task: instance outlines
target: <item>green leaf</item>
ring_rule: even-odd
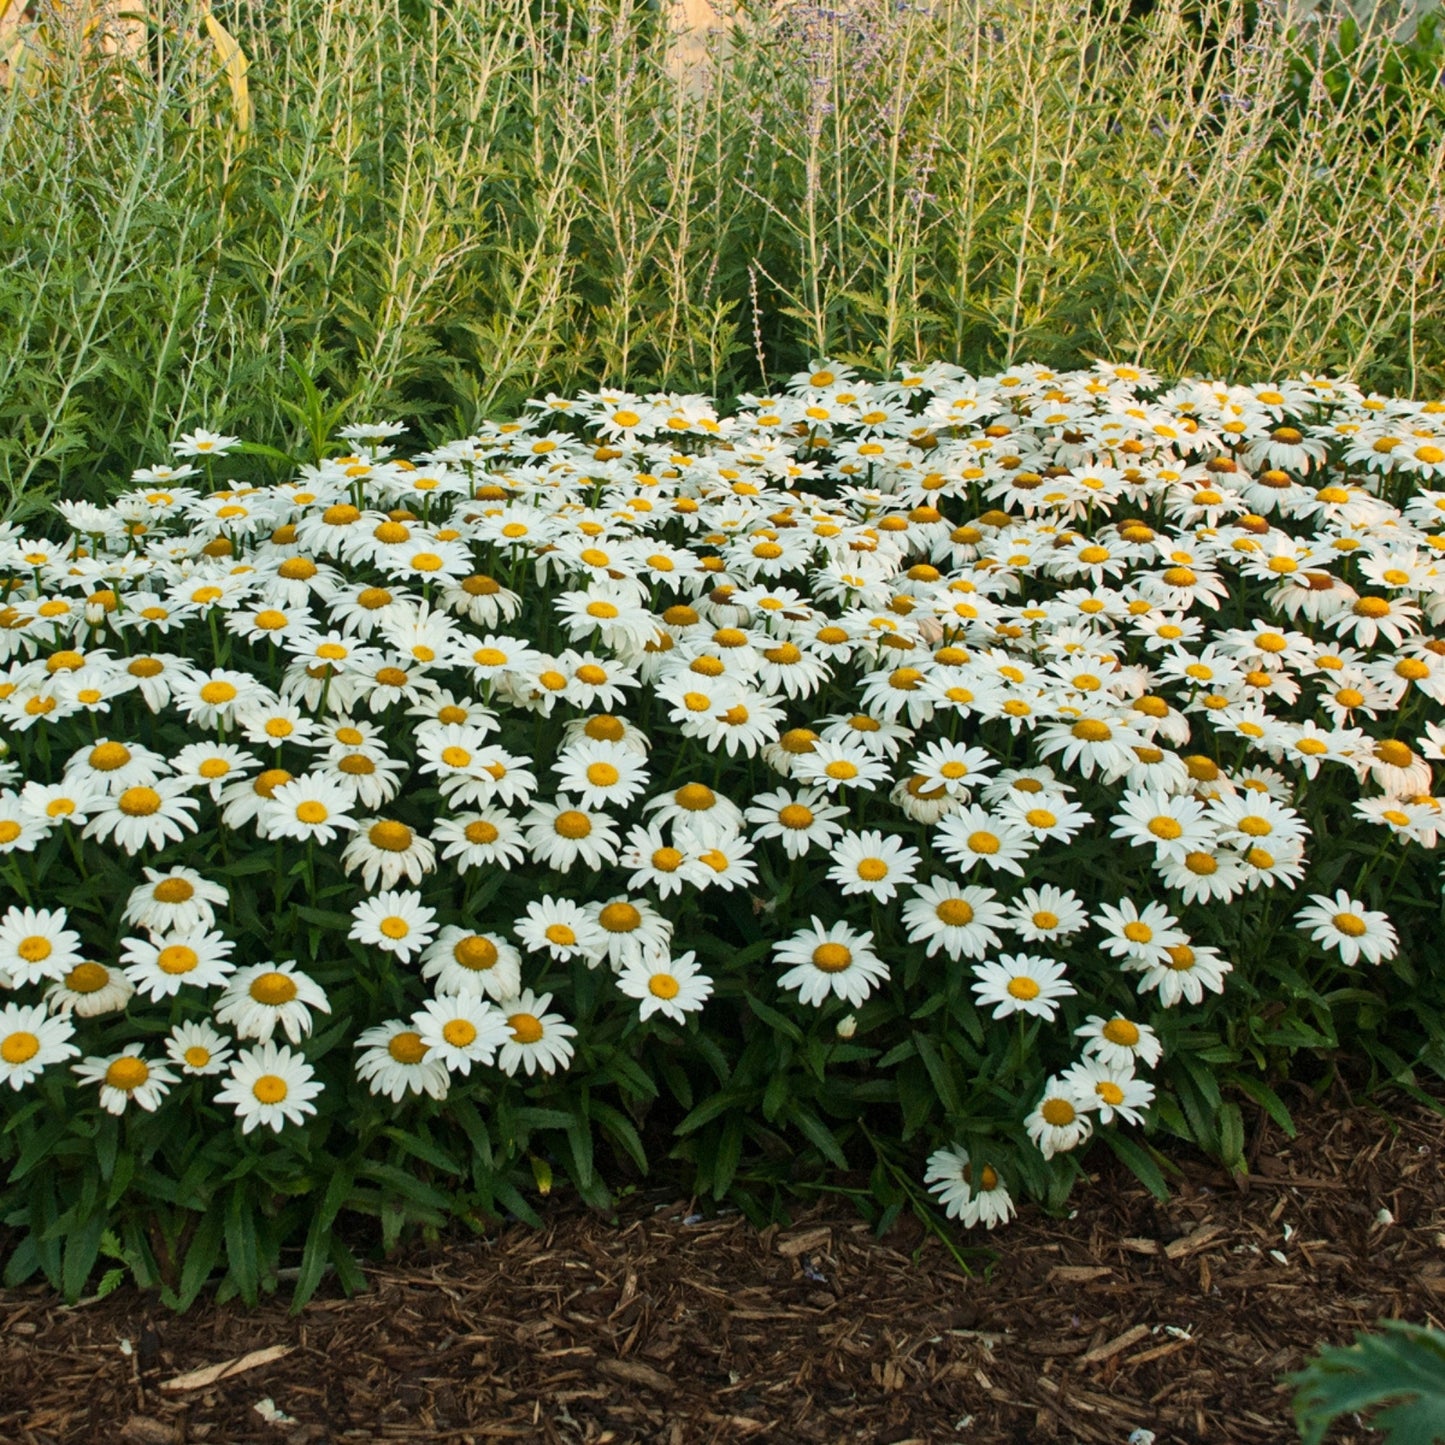
[[[1359,1333],[1351,1346],[1326,1348],[1301,1372],[1287,1378],[1296,1388],[1293,1411],[1305,1445],[1320,1445],[1332,1422],[1341,1415],[1387,1405],[1371,1422],[1375,1429],[1386,1431],[1387,1445],[1434,1445],[1445,1438],[1445,1333],[1391,1319],[1379,1322],[1384,1334]]]
[[[212,1210],[203,1217],[189,1248],[182,1269],[174,1307],[179,1311],[189,1308],[201,1291],[220,1258],[224,1229],[222,1217],[218,1210]]]
[[[1240,1073],[1231,1073],[1226,1076],[1228,1082],[1262,1107],[1273,1121],[1292,1139],[1297,1136],[1297,1130],[1286,1107],[1274,1090],[1260,1080]]]
[[[847,1169],[848,1161],[832,1132],[823,1121],[808,1109],[795,1105],[789,1110],[788,1117],[827,1159],[841,1169]]]
[[[1170,1197],[1169,1187],[1150,1150],[1116,1129],[1107,1127],[1096,1130],[1096,1136],[1135,1176],[1154,1197],[1162,1202],[1167,1202]]]
[[[290,1309],[292,1315],[298,1314],[312,1296],[319,1284],[330,1256],[332,1226],[354,1183],[354,1172],[349,1166],[340,1166],[332,1173],[324,1196],[313,1214],[303,1250],[302,1258]]]
[[[229,1277],[248,1305],[253,1306],[258,1302],[260,1283],[259,1249],[254,1216],[254,1207],[249,1188],[237,1187],[230,1192],[225,1215],[225,1242]]]
[[[750,1010],[760,1019],[773,1029],[796,1043],[802,1041],[803,1035],[798,1025],[778,1011],[763,1003],[751,993],[747,993],[745,997]]]
[[[79,1299],[98,1257],[106,1220],[104,1210],[96,1210],[79,1229],[68,1232],[65,1242],[62,1272],[62,1290],[69,1303]]]

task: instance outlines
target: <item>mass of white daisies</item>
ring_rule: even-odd
[[[729,417],[702,396],[592,393],[530,402],[525,416],[402,461],[393,424],[347,428],[346,453],[265,486],[225,480],[250,461],[236,437],[191,432],[106,506],[62,501],[52,528],[0,527],[0,885],[15,895],[0,918],[0,1081],[21,1092],[53,1068],[111,1113],[161,1110],[195,1079],[249,1131],[305,1125],[323,1091],[312,1031],[333,1009],[308,948],[394,982],[411,1006],[395,1017],[356,1018],[343,1042],[360,1085],[396,1104],[485,1076],[567,1070],[580,1041],[568,1007],[576,964],[606,979],[605,1007],[694,1035],[733,964],[701,962],[685,931],[701,897],[774,933],[746,984],[865,1058],[870,1003],[910,976],[985,1027],[1044,1029],[1071,1061],[998,1125],[1050,1158],[1151,1110],[1163,1012],[1201,1007],[1234,969],[1221,922],[1259,891],[1287,894],[1300,955],[1378,966],[1401,946],[1391,919],[1344,885],[1313,893],[1306,789],[1384,853],[1434,845],[1442,820],[1430,766],[1445,752],[1445,463],[1445,405],[1366,395],[1345,380],[1165,386],[1137,367],[974,376],[937,362],[874,385],[823,359],[772,395],[744,396]],[[1001,1169],[955,1145],[930,1157],[926,1179],[950,1215],[992,1228],[1015,1208]],[[237,917],[237,872],[260,882],[270,915]],[[307,915],[322,860],[346,881]],[[501,917],[490,899],[502,874],[525,901]],[[1105,845],[1108,868],[1076,865],[1088,842]],[[80,886],[88,902],[57,907],[57,891]]]

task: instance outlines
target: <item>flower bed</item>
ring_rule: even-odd
[[[1094,1137],[1162,1192],[1160,1160],[1139,1127],[1191,1139],[1237,1165],[1245,1147],[1241,1095],[1287,1120],[1270,1080],[1293,1053],[1351,1050],[1397,1080],[1440,1060],[1439,884],[1431,761],[1443,757],[1444,620],[1445,406],[1365,396],[1343,380],[1165,386],[1133,367],[972,377],[941,363],[872,384],[825,360],[723,418],[705,397],[601,393],[531,402],[526,416],[402,461],[388,425],[346,428],[339,454],[256,485],[235,476],[285,459],[214,433],[191,433],[106,506],[62,502],[56,537],[3,534],[0,862],[17,898],[0,918],[6,1222],[24,1232],[6,1278],[42,1272],[77,1295],[103,1248],[184,1304],[221,1261],[247,1298],[273,1284],[286,1246],[302,1243],[301,1298],[330,1263],[352,1284],[356,1265],[331,1226],[343,1209],[378,1215],[388,1244],[407,1226],[521,1215],[558,1166],[599,1205],[662,1144],[702,1191],[765,1215],[790,1189],[845,1187],[886,1213],[935,1193],[948,1215],[993,1228],[1023,1194],[1061,1204]]]

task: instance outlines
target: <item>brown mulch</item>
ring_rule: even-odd
[[[1031,1209],[1006,1231],[961,1242],[995,1247],[970,1278],[911,1218],[882,1241],[836,1205],[801,1213],[790,1228],[756,1231],[735,1215],[700,1219],[687,1201],[629,1200],[615,1225],[559,1205],[540,1232],[512,1226],[492,1240],[448,1242],[370,1271],[371,1292],[352,1300],[320,1297],[293,1319],[280,1299],[253,1310],[204,1302],[179,1319],[126,1288],[96,1303],[64,1310],[41,1288],[0,1293],[0,1441],[22,1445],[107,1441],[125,1445],[427,1441],[657,1442],[666,1445],[758,1439],[788,1442],[1107,1442],[1154,1439],[1155,1445],[1296,1441],[1282,1374],[1299,1368],[1321,1342],[1343,1342],[1384,1315],[1440,1326],[1445,1318],[1445,1120],[1407,1100],[1394,1112],[1320,1109],[1292,1142],[1271,1127],[1256,1136],[1253,1175],[1242,1185],[1202,1163],[1185,1162],[1186,1181],[1163,1207],[1108,1160],[1063,1222]],[[1364,1441],[1367,1432],[1352,1424],[1331,1440]],[[193,1373],[231,1362],[227,1379]]]

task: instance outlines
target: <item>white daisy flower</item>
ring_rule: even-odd
[[[491,1065],[499,1047],[511,1037],[511,1031],[504,1015],[474,992],[434,997],[412,1016],[412,1024],[430,1055],[452,1072],[468,1076],[473,1064]]]
[[[38,1078],[47,1066],[79,1055],[80,1049],[68,1041],[73,1037],[74,1027],[66,1017],[49,1018],[44,1005],[7,1004],[0,1008],[0,1084],[7,1083],[16,1092]]]
[[[147,881],[130,892],[122,918],[122,922],[158,933],[183,933],[211,927],[215,920],[215,908],[225,908],[229,901],[229,892],[224,886],[207,880],[193,870],[176,865],[164,871],[144,867],[143,872]]]
[[[193,790],[209,794],[212,801],[218,800],[223,786],[246,777],[260,766],[260,760],[253,754],[235,745],[216,743],[196,743],[183,748],[170,760],[174,774]]]
[[[61,980],[74,965],[82,961],[80,935],[66,927],[67,917],[64,910],[37,909],[12,905],[0,919],[0,985],[14,989],[28,982]]]
[[[525,990],[516,997],[498,1002],[498,1008],[505,1017],[511,1034],[498,1051],[497,1066],[512,1077],[522,1068],[531,1076],[539,1069],[549,1075],[569,1065],[575,1049],[569,1041],[578,1031],[560,1015],[546,1012],[552,1000],[552,994],[534,995],[531,990]]]
[[[658,1012],[677,1023],[684,1023],[687,1013],[700,1010],[713,991],[712,980],[699,969],[694,952],[689,951],[672,958],[664,951],[636,956],[623,967],[617,978],[618,987],[623,994],[640,1001],[639,1016],[643,1021]]]
[[[249,1134],[259,1126],[269,1127],[279,1133],[286,1123],[303,1124],[306,1116],[317,1112],[313,1099],[322,1092],[323,1085],[315,1080],[314,1071],[301,1053],[268,1041],[243,1051],[230,1063],[228,1081],[214,1096],[215,1103],[231,1105],[242,1125],[242,1134]]]
[[[388,890],[355,904],[352,910],[353,922],[347,938],[379,948],[406,963],[425,949],[437,932],[436,910],[421,904],[421,894],[413,890]]]
[[[1057,1000],[1077,995],[1077,990],[1066,980],[1064,964],[1036,954],[1000,955],[997,960],[977,963],[973,969],[976,980],[971,989],[981,1007],[995,1005],[991,1017],[996,1020],[1014,1013],[1024,1013],[1052,1021],[1057,1011]]]
[[[1014,1218],[1016,1207],[997,1171],[987,1164],[975,1168],[966,1149],[956,1144],[952,1149],[939,1149],[928,1158],[924,1182],[943,1206],[947,1217],[959,1219],[966,1229],[981,1223],[989,1230]]]
[[[834,862],[826,877],[838,884],[842,895],[865,894],[885,902],[895,897],[899,887],[911,882],[920,855],[918,849],[905,846],[897,836],[873,830],[858,833],[846,833],[833,845]]]
[[[1053,885],[1041,885],[1036,888],[1025,888],[1009,903],[1005,918],[1005,925],[1015,931],[1024,942],[1043,942],[1066,939],[1088,926],[1088,915],[1080,900],[1072,890],[1061,889]]]
[[[351,832],[359,826],[350,811],[354,805],[352,793],[336,781],[316,773],[310,773],[276,786],[260,811],[258,819],[258,830],[263,838],[275,839],[292,838],[330,845],[338,831]]]
[[[230,978],[213,1010],[217,1023],[233,1025],[238,1038],[270,1040],[278,1025],[283,1028],[289,1041],[295,1044],[312,1033],[312,1008],[330,1014],[330,1005],[323,990],[304,973],[298,971],[294,959],[280,962],[266,961],[241,969]]]
[[[1004,926],[1005,913],[995,900],[997,896],[994,890],[975,886],[963,886],[937,874],[927,883],[915,885],[912,896],[903,903],[902,918],[910,942],[926,944],[927,955],[932,958],[941,949],[951,958],[981,958],[1002,941],[996,930]]]
[[[834,820],[848,816],[848,809],[827,802],[825,795],[817,789],[804,788],[791,791],[783,789],[756,795],[743,816],[751,826],[751,836],[755,842],[777,838],[790,859],[803,858],[813,847],[830,848],[834,839],[842,835],[844,829]]]
[[[434,826],[433,843],[442,846],[442,859],[454,861],[458,872],[464,873],[473,868],[499,867],[507,870],[527,857],[518,822],[500,808],[489,807],[438,819]]]
[[[1126,963],[1125,967],[1139,971],[1142,975],[1137,989],[1140,995],[1156,989],[1162,1007],[1173,1007],[1182,998],[1195,1005],[1202,1003],[1205,990],[1220,994],[1224,991],[1224,976],[1232,971],[1233,965],[1221,956],[1217,949],[1184,941],[1166,948],[1164,958],[1147,963]]]
[[[392,887],[404,878],[417,885],[436,868],[436,851],[432,842],[403,822],[387,818],[361,818],[341,855],[342,868],[349,874],[359,871],[363,886],[369,890]]]
[[[99,1085],[99,1102],[106,1111],[115,1115],[122,1115],[131,1102],[146,1112],[154,1112],[178,1078],[166,1065],[148,1061],[139,1054],[139,1045],[133,1045],[130,1049],[113,1055],[87,1058],[71,1067],[83,1083]]]
[[[399,1103],[409,1093],[425,1093],[437,1100],[444,1099],[449,1091],[451,1076],[444,1062],[434,1055],[410,1022],[398,1018],[362,1031],[354,1046],[364,1050],[356,1064],[357,1078],[368,1084],[370,1091]]]
[[[1130,1125],[1142,1125],[1146,1122],[1140,1110],[1147,1110],[1153,1102],[1155,1092],[1153,1084],[1134,1076],[1132,1066],[1120,1067],[1108,1064],[1098,1058],[1085,1058],[1067,1069],[1061,1078],[1075,1089],[1082,1109],[1087,1112],[1097,1112],[1101,1123],[1111,1124],[1116,1115]]]
[[[682,892],[684,888],[704,888],[711,882],[711,872],[694,851],[688,851],[668,839],[660,825],[636,826],[629,832],[627,842],[619,857],[620,866],[630,870],[629,887],[636,891],[652,886],[662,899]]]
[[[1311,904],[1296,914],[1298,928],[1323,947],[1338,951],[1344,964],[1353,965],[1362,960],[1374,964],[1393,959],[1398,949],[1398,935],[1385,912],[1368,909],[1340,888],[1333,897],[1317,894],[1310,894]]]
[[[1036,851],[1037,846],[1022,825],[977,805],[968,805],[940,820],[935,830],[936,846],[944,856],[966,870],[982,864],[992,869],[1000,869],[1022,877],[1024,872],[1020,862]]]
[[[1099,946],[1113,957],[1125,959],[1129,966],[1148,965],[1167,961],[1168,948],[1188,942],[1187,936],[1178,927],[1178,920],[1160,903],[1148,903],[1141,911],[1133,900],[1125,898],[1116,906],[1100,904],[1096,918],[1105,935]]]
[[[61,980],[51,985],[45,992],[45,1002],[52,1013],[64,1015],[72,1013],[80,1017],[95,1017],[124,1009],[135,991],[134,986],[121,971],[104,964],[87,960],[74,965]]]
[[[1117,1069],[1133,1069],[1139,1061],[1151,1068],[1156,1066],[1163,1053],[1163,1047],[1152,1027],[1132,1021],[1122,1015],[1116,1014],[1108,1018],[1097,1015],[1089,1015],[1084,1025],[1075,1030],[1075,1036],[1084,1039],[1083,1052],[1086,1057],[1096,1057],[1107,1066]]]
[[[802,1004],[820,1006],[830,997],[838,997],[856,1006],[864,1002],[877,984],[890,978],[888,966],[873,953],[873,933],[859,932],[840,922],[827,927],[814,915],[810,928],[800,929],[789,938],[774,945],[773,955],[781,965],[793,965],[777,979],[781,989],[797,990]]]
[[[710,839],[734,836],[741,831],[744,819],[743,811],[732,801],[701,782],[693,781],[651,799],[643,807],[644,814],[652,814],[656,823],[684,826],[697,839]]]
[[[585,909],[605,938],[605,957],[615,972],[644,954],[665,952],[672,939],[672,924],[657,913],[647,898],[637,895],[619,895],[609,900],[587,904]]]
[[[625,807],[646,790],[649,775],[644,756],[617,743],[585,739],[564,749],[553,765],[560,791],[575,797],[587,808]]]
[[[570,871],[579,861],[588,869],[596,869],[616,862],[618,839],[614,823],[606,814],[574,806],[567,798],[560,797],[554,802],[535,802],[521,821],[528,849],[536,862],[563,872]]]
[[[232,1040],[212,1027],[208,1022],[193,1022],[176,1023],[166,1040],[167,1057],[187,1075],[202,1076],[220,1073],[232,1057]]]
[[[1081,1106],[1081,1101],[1075,1086],[1063,1079],[1052,1079],[1047,1083],[1043,1096],[1025,1121],[1025,1128],[1045,1159],[1051,1159],[1057,1153],[1071,1151],[1090,1137],[1093,1125]]]
[[[514,931],[528,950],[545,953],[562,963],[577,957],[594,967],[607,953],[608,943],[599,924],[594,922],[584,907],[572,901],[548,895],[527,904],[526,913],[514,923]]]
[[[201,804],[187,793],[188,785],[183,779],[157,778],[146,784],[136,784],[106,798],[86,825],[82,836],[103,842],[112,840],[128,854],[135,855],[143,846],[159,849],[172,842],[179,842],[187,832],[196,832],[198,825],[195,815]]]
[[[422,955],[422,977],[432,981],[438,995],[457,994],[483,995],[496,999],[510,997],[519,992],[521,985],[521,956],[516,948],[496,934],[476,932],[454,925],[444,927]]]
[[[228,957],[236,945],[218,932],[208,932],[198,928],[178,933],[157,935],[150,939],[129,937],[122,940],[120,962],[128,965],[123,972],[141,995],[157,1001],[175,996],[183,985],[198,988],[211,988],[223,985],[236,966]]]

